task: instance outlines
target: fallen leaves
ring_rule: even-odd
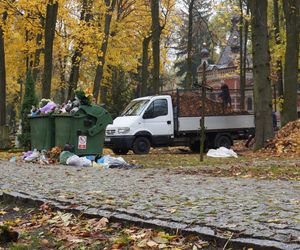
[[[280,156],[285,154],[290,156],[289,157],[295,156],[299,157],[300,155],[300,119],[296,120],[287,124],[282,128],[278,131],[274,139],[270,141],[266,147],[266,149],[261,150],[261,153],[266,153],[273,154],[279,156]]]
[[[0,210],[0,216],[3,215],[7,214],[7,212],[3,210]]]
[[[11,231],[21,233],[17,243],[12,244],[21,249],[100,249],[114,250],[129,249],[135,250],[150,249],[164,249],[181,250],[200,249],[209,243],[202,240],[195,236],[190,237],[186,237],[176,234],[174,235],[161,231],[133,226],[125,226],[119,223],[111,223],[108,218],[94,218],[90,219],[60,211],[52,211],[48,205],[44,204],[37,209],[18,207],[11,206],[10,208],[6,207],[3,209],[0,204],[0,211],[6,211],[5,216],[9,216],[8,220],[2,222],[6,227],[10,227]],[[18,212],[18,217],[15,210]]]

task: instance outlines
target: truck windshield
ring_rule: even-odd
[[[122,116],[137,116],[141,114],[141,113],[145,108],[149,101],[150,100],[137,100],[129,103],[129,104],[125,109],[121,115]]]

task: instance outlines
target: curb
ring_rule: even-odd
[[[109,219],[109,221],[135,225],[143,227],[149,227],[155,229],[162,229],[171,232],[179,232],[184,235],[191,234],[198,235],[203,239],[212,242],[216,242],[218,246],[223,246],[227,243],[227,248],[240,249],[252,248],[256,250],[300,250],[300,244],[289,244],[273,240],[262,239],[247,237],[241,237],[230,239],[216,234],[217,228],[212,228],[204,226],[195,226],[183,223],[173,222],[150,218],[140,218],[138,215],[95,208],[91,208],[86,206],[78,206],[71,203],[65,203],[54,200],[46,199],[42,197],[33,196],[29,194],[16,192],[0,192],[0,200],[9,203],[14,203],[24,205],[28,205],[39,206],[46,203],[55,210],[58,210],[83,215],[88,218],[100,218],[105,217]]]

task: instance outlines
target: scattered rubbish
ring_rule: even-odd
[[[60,105],[55,103],[50,99],[42,99],[39,104],[38,107],[32,106],[31,112],[30,116],[36,116],[42,114],[48,114],[52,113],[59,114],[66,114],[64,113],[74,114],[79,111],[79,106],[82,105],[91,105],[92,103],[93,97],[91,92],[88,88],[84,90],[80,88],[75,91],[75,97],[73,101],[69,100],[67,103],[64,103]]]
[[[34,151],[26,157],[24,159],[26,162],[30,162],[34,161],[38,159],[40,155],[39,150],[38,152],[35,148]]]
[[[68,151],[63,151],[60,153],[59,160],[60,164],[67,165],[67,162],[68,158],[69,158],[75,155],[75,154]]]
[[[26,158],[32,154],[32,151],[26,151],[28,152],[23,152],[23,155],[21,157],[22,160],[26,160],[24,159]]]
[[[17,158],[15,156],[13,157],[8,161],[11,162],[16,162],[17,160]]]
[[[112,157],[108,155],[106,155],[97,160],[97,163],[112,165],[123,164],[127,162],[121,157]]]
[[[62,151],[63,150],[59,147],[54,147],[48,151],[47,154],[49,160],[49,164],[54,164],[58,162],[59,162],[59,158]]]
[[[49,102],[43,107],[39,109],[40,113],[45,113],[45,114],[49,113],[55,109],[57,105],[53,102],[51,101]]]
[[[237,153],[232,150],[233,149],[228,149],[224,147],[221,147],[217,149],[211,149],[207,152],[207,156],[211,157],[215,157],[215,158],[219,157],[220,158],[225,157],[223,158],[228,157],[233,157],[238,158],[238,157]]]
[[[70,157],[66,160],[66,164],[68,165],[82,167],[88,167],[92,166],[92,161],[88,159],[85,157],[80,157],[76,155],[74,155]]]
[[[112,157],[108,155],[105,155],[97,160],[97,165],[102,165],[104,169],[115,168],[129,169],[136,168],[142,168],[143,166],[144,165],[139,165],[131,164],[127,163],[122,157]]]
[[[47,164],[48,166],[49,162],[49,161],[46,155],[47,152],[44,150],[43,151],[42,149],[41,154],[39,158],[39,163],[42,164]]]
[[[111,169],[115,168],[126,169],[131,169],[142,168],[144,165],[132,164],[128,163],[121,157],[113,157],[109,155],[101,156],[103,157],[93,155],[89,155],[81,157],[71,152],[66,150],[62,151],[60,147],[54,147],[48,151],[44,150],[40,152],[35,149],[33,151],[23,152],[23,155],[19,159],[27,162],[38,163],[44,165],[59,163],[63,165],[75,166],[80,167],[95,167],[99,169]],[[8,161],[12,162],[16,162],[18,159],[15,155]]]
[[[85,158],[89,159],[91,161],[95,161],[96,156],[92,155],[88,155],[90,156],[85,156]]]

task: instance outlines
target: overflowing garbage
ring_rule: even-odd
[[[30,127],[30,137],[31,146],[34,150],[26,152],[20,157],[11,157],[10,162],[22,161],[27,162],[37,163],[45,165],[52,164],[60,164],[78,167],[91,167],[93,166],[104,169],[115,168],[138,168],[142,166],[127,163],[123,158],[115,158],[108,155],[101,157],[104,144],[105,129],[108,124],[112,122],[111,115],[103,108],[93,103],[93,96],[90,90],[80,88],[75,91],[75,97],[73,101],[69,100],[68,102],[61,105],[57,104],[49,99],[42,99],[39,103],[37,107],[33,106],[29,115]]]
[[[275,155],[278,155],[289,154],[289,156],[300,156],[300,119],[296,120],[287,124],[278,131],[274,139],[269,141],[265,149],[262,150],[262,152],[266,152],[271,153]]]
[[[66,151],[67,147],[63,150],[58,147],[55,147],[47,151],[45,150],[40,151],[36,150],[31,151],[23,152],[23,155],[19,157],[14,156],[8,161],[13,162],[21,161],[29,163],[35,163],[43,165],[48,165],[59,164],[77,167],[95,167],[99,169],[110,169],[114,168],[127,169],[131,169],[142,168],[143,165],[132,164],[128,163],[121,157],[114,157],[109,155],[99,156],[92,155],[86,156],[79,156],[69,151]]]
[[[84,89],[80,88],[75,91],[75,98],[72,102],[70,99],[67,103],[64,103],[60,105],[55,103],[50,99],[42,99],[39,103],[38,107],[32,106],[31,113],[30,115],[33,116],[44,114],[74,114],[79,110],[79,106],[82,105],[91,105],[93,100],[93,97],[90,90],[88,89],[82,90]]]

